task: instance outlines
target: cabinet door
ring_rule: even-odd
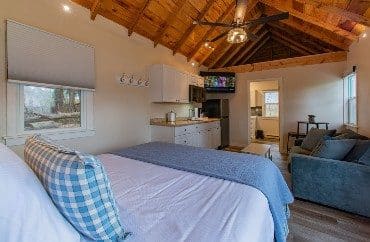
[[[217,127],[212,129],[212,148],[216,149],[217,148],[221,145],[221,128],[219,127]]]
[[[176,70],[166,66],[164,66],[163,71],[163,94],[162,92],[164,102],[177,102],[178,98],[177,97],[177,92],[176,81],[178,77],[177,73],[179,73]]]
[[[179,102],[184,103],[189,103],[189,83],[188,74],[180,72],[179,71],[178,88],[178,98]]]

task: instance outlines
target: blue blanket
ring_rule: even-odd
[[[113,154],[162,166],[227,180],[251,186],[261,191],[267,197],[274,222],[275,236],[275,241],[280,242],[285,241],[288,233],[288,223],[289,213],[288,204],[293,203],[293,197],[278,168],[269,160],[262,157],[244,154],[213,150],[187,146],[157,142],[153,142],[124,149]]]

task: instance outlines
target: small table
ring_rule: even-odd
[[[266,144],[252,143],[248,145],[248,146],[241,150],[242,153],[246,153],[251,154],[262,156],[271,160],[272,160],[271,150],[271,146]]]

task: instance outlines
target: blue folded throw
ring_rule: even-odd
[[[227,180],[251,186],[261,191],[267,197],[274,222],[275,236],[275,241],[280,242],[285,241],[289,231],[288,226],[289,210],[287,205],[293,202],[293,197],[281,173],[274,163],[267,159],[259,156],[206,149],[188,146],[157,142],[153,142],[124,149],[112,154],[171,168]]]

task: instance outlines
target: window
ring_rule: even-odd
[[[7,109],[7,135],[5,139],[8,146],[23,144],[27,136],[32,134],[39,133],[46,135],[55,140],[92,136],[95,132],[93,125],[93,91],[82,89],[74,89],[51,85],[30,85],[19,83],[14,83],[8,82],[7,99],[8,106]]]
[[[263,112],[265,117],[278,117],[279,115],[279,95],[278,91],[265,91],[264,94],[264,101]]]
[[[56,129],[65,128],[77,128],[81,127],[81,92],[80,90],[53,88],[30,86],[24,86],[24,108],[23,112],[24,116],[24,130],[31,130]]]
[[[345,116],[345,123],[351,125],[356,126],[357,124],[357,94],[356,77],[356,73],[351,73],[344,78],[344,92]]]

